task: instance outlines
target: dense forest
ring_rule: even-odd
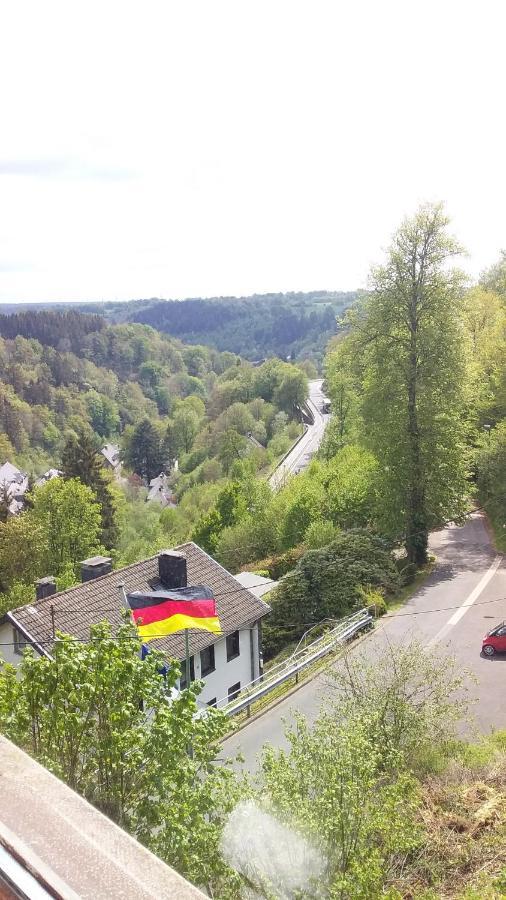
[[[111,323],[135,322],[148,325],[191,344],[204,344],[220,351],[230,351],[254,362],[271,356],[294,360],[308,359],[321,366],[329,337],[336,333],[336,322],[355,302],[358,295],[354,292],[313,291],[295,293],[256,295],[245,297],[194,298],[180,301],[152,299],[119,303],[59,304],[59,308],[84,312],[96,319],[98,314]],[[5,313],[26,312],[26,306],[4,305]]]
[[[132,320],[150,325],[192,343],[206,343],[220,350],[229,350],[251,360],[257,360],[273,355],[292,359],[309,358],[320,364],[329,338],[336,330],[336,317],[342,314],[357,299],[354,293],[311,292],[302,294],[271,294],[240,298],[191,299],[183,302],[161,301],[132,314]]]

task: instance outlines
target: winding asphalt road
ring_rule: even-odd
[[[371,634],[357,646],[353,652],[373,656],[384,644],[406,643],[412,636],[428,647],[437,647],[440,652],[454,654],[459,662],[473,672],[477,679],[477,685],[472,687],[472,693],[477,699],[473,712],[477,728],[483,732],[506,727],[506,654],[489,659],[481,656],[482,638],[489,629],[506,619],[506,567],[504,559],[495,553],[490,539],[485,516],[475,512],[462,527],[450,526],[431,535],[430,547],[437,558],[435,568],[424,584],[396,614],[383,618]],[[240,751],[245,759],[244,768],[255,771],[259,751],[267,741],[275,746],[286,746],[284,735],[284,720],[289,722],[295,710],[301,712],[311,721],[316,718],[331,689],[328,678],[322,673],[223,743],[224,756],[233,757]]]
[[[269,479],[270,486],[275,491],[282,487],[287,477],[291,476],[307,466],[312,456],[319,448],[327,425],[331,417],[322,413],[321,409],[324,396],[322,389],[322,380],[318,379],[309,382],[309,391],[308,404],[314,416],[314,425],[308,425],[304,434],[276,469]]]

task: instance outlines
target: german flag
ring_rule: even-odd
[[[132,613],[132,617],[142,640],[147,641],[183,630],[196,628],[218,634],[222,634],[220,623],[216,613],[216,605],[211,588],[201,585],[179,589],[148,592],[134,592],[127,595],[127,600]]]

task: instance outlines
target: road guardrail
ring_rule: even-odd
[[[251,712],[251,705],[294,676],[297,683],[299,673],[309,666],[334,650],[340,645],[353,637],[362,630],[372,626],[374,620],[369,611],[365,608],[342,620],[333,628],[307,646],[297,650],[291,657],[269,670],[261,679],[251,683],[243,688],[237,698],[229,702],[226,697],[218,701],[217,705],[226,715],[233,716],[247,709],[248,717]]]

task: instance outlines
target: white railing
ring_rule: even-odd
[[[367,609],[363,609],[340,621],[336,626],[308,645],[304,647],[299,646],[292,656],[272,668],[261,678],[245,686],[233,701],[223,698],[216,705],[227,715],[235,715],[246,709],[250,716],[251,704],[268,694],[275,688],[291,678],[297,682],[299,673],[316,661],[335,650],[338,646],[373,624],[373,618]]]

